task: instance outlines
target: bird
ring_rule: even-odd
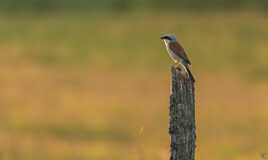
[[[176,65],[180,63],[184,68],[186,72],[187,72],[190,79],[194,82],[195,82],[195,79],[191,72],[189,68],[189,65],[191,65],[191,63],[184,49],[176,39],[176,37],[175,36],[171,34],[168,34],[161,37],[159,38],[163,40],[164,40],[167,50],[171,58],[175,61]]]

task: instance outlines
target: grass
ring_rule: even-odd
[[[192,69],[197,78],[196,89],[197,147],[196,159],[261,159],[260,154],[267,152],[267,109],[266,92],[268,88],[265,76],[267,43],[266,33],[268,22],[260,13],[220,13],[199,15],[183,13],[154,15],[150,14],[112,15],[101,16],[87,15],[61,15],[34,17],[2,17],[0,21],[2,27],[0,41],[0,85],[1,89],[0,98],[0,159],[94,159],[98,160],[113,159],[151,159],[162,160],[169,158],[168,115],[170,74],[168,70],[170,62],[165,52],[164,47],[158,37],[164,33],[173,32],[184,45],[193,63]],[[248,82],[256,78],[262,81]]]
[[[62,65],[86,65],[119,68],[125,67],[130,68],[134,67],[163,69],[171,62],[167,57],[162,43],[158,38],[165,33],[174,33],[178,39],[184,46],[196,68],[215,71],[223,70],[228,67],[237,68],[236,71],[240,71],[242,67],[251,73],[256,72],[266,73],[265,69],[260,71],[259,66],[263,68],[267,68],[266,55],[268,36],[267,28],[268,24],[262,13],[252,13],[244,12],[232,13],[207,13],[202,15],[182,13],[158,14],[136,14],[124,15],[114,14],[106,16],[82,15],[66,15],[36,16],[2,17],[0,23],[2,27],[0,42],[1,42],[0,48],[3,53],[0,59],[23,59],[35,61],[39,63]]]
[[[3,152],[3,159],[30,159],[70,159],[106,159],[111,156],[116,159],[156,159],[164,159],[168,158],[169,138],[167,131],[168,127],[169,72],[149,72],[140,70],[127,72],[115,70],[109,70],[86,68],[78,68],[71,70],[59,69],[29,64],[24,66],[6,65],[1,67],[1,107],[0,147]],[[266,152],[267,142],[265,138],[268,132],[265,121],[267,121],[266,96],[267,85],[262,83],[253,85],[242,81],[235,75],[209,74],[200,74],[196,88],[197,94],[196,106],[197,112],[197,159],[207,158],[212,159],[238,159],[247,157],[259,158],[259,152]],[[223,82],[220,86],[217,82]]]

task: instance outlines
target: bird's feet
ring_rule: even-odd
[[[172,66],[175,68],[181,71],[182,71],[182,67],[181,69],[180,65],[181,67],[180,63],[176,63]]]

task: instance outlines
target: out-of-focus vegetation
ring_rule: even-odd
[[[193,64],[193,70],[220,71],[224,71],[228,68],[240,74],[258,77],[267,78],[267,73],[268,63],[267,63],[268,23],[264,14],[258,13],[239,12],[241,13],[228,13],[202,14],[203,15],[181,13],[139,14],[119,15],[115,14],[103,16],[85,15],[76,14],[70,15],[41,16],[2,16],[0,21],[1,27],[0,47],[2,52],[0,61],[18,61],[29,60],[39,63],[64,66],[81,65],[114,68],[132,68],[134,67],[161,70],[165,69],[170,62],[163,45],[159,38],[162,35],[166,33],[174,33],[185,48],[189,55]]]
[[[94,159],[98,160],[111,159],[129,159],[138,160],[142,159],[163,160],[168,159],[169,153],[168,116],[170,75],[168,71],[150,71],[142,69],[133,69],[126,71],[88,66],[89,67],[74,67],[70,69],[56,69],[52,67],[30,63],[10,64],[1,64],[0,71],[1,89],[0,98],[1,112],[0,139],[1,159],[12,160],[22,159],[59,160]],[[221,160],[232,159],[261,159],[261,154],[267,152],[267,140],[268,128],[266,124],[268,120],[267,103],[267,93],[268,85],[264,83],[256,84],[249,84],[236,77],[235,72],[224,74],[199,72],[195,74],[197,79],[196,88],[197,159],[217,159]]]
[[[87,1],[51,0],[47,1],[35,0],[19,1],[11,0],[0,2],[0,108],[0,159],[7,160],[60,160],[85,159],[104,160],[108,159],[149,160],[167,160],[169,155],[168,115],[170,78],[169,67],[172,63],[167,54],[163,42],[158,38],[165,33],[173,33],[185,48],[192,63],[191,68],[196,78],[197,159],[220,160],[244,160],[261,159],[261,154],[268,153],[267,101],[268,49],[268,26],[267,13],[256,11],[266,9],[267,1],[219,1],[189,1],[139,0],[133,1],[109,0]]]
[[[173,0],[74,0],[23,0],[25,1],[17,0],[2,0],[0,3],[0,10],[7,12],[22,12],[26,11],[35,12],[48,12],[52,11],[57,12],[76,11],[80,12],[97,11],[105,12],[118,11],[132,11],[147,10],[160,11],[167,10],[165,11],[199,10],[197,11],[206,10],[210,10],[214,11],[220,9],[220,10],[231,9],[241,9],[245,8],[250,9],[254,9],[268,10],[268,2],[265,0],[201,0],[203,1],[197,0],[181,0],[177,1]]]

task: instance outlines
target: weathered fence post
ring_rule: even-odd
[[[194,84],[192,81],[185,79],[185,75],[177,68],[171,67],[172,79],[172,86],[170,98],[170,118],[169,133],[171,137],[171,143],[170,148],[171,146],[170,152],[171,150],[170,160],[194,160],[195,156],[195,142],[196,138],[195,131],[195,103]]]

